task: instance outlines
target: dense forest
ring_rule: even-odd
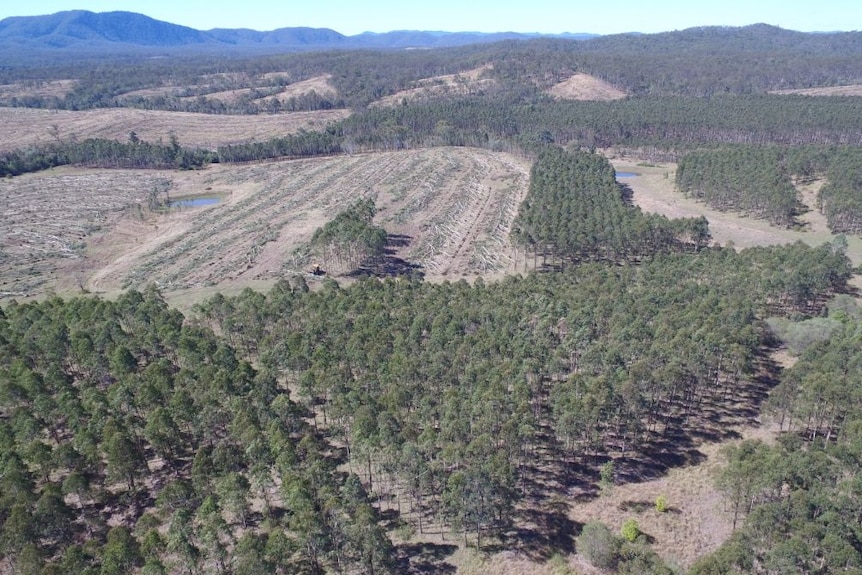
[[[92,296],[9,303],[0,308],[0,571],[32,574],[209,573],[451,573],[441,560],[456,543],[489,552],[516,548],[538,562],[576,552],[598,568],[617,573],[674,574],[634,524],[617,535],[599,521],[579,525],[555,504],[577,493],[589,500],[616,484],[657,478],[675,466],[696,463],[701,442],[734,439],[731,426],[763,414],[778,423],[777,442],[742,441],[727,446],[715,483],[733,520],[733,536],[691,568],[693,574],[862,572],[862,380],[862,315],[848,283],[854,271],[841,243],[753,248],[712,247],[706,218],[672,220],[632,206],[609,161],[594,150],[613,146],[680,163],[676,183],[681,192],[715,206],[793,227],[801,210],[795,186],[822,178],[817,204],[835,233],[862,234],[862,98],[773,95],[768,90],[862,82],[859,34],[804,35],[760,25],[741,29],[704,28],[649,36],[614,36],[582,42],[543,40],[404,52],[335,52],[255,57],[88,62],[0,68],[2,82],[78,79],[70,94],[9,99],[2,104],[73,110],[119,106],[246,115],[351,106],[352,115],[323,129],[211,150],[184,149],[177,134],[164,143],[86,139],[9,152],[0,157],[0,175],[9,177],[62,165],[192,170],[213,162],[228,163],[433,146],[473,146],[522,154],[533,161],[528,192],[514,222],[511,239],[535,271],[494,281],[425,282],[420,274],[346,281],[300,275],[280,280],[266,293],[217,294],[183,314],[169,307],[157,287],[123,293],[111,301]],[[333,216],[312,235],[307,252],[335,272],[379,269],[390,237],[375,221],[375,197],[362,197]],[[485,84],[474,92],[379,107],[371,104],[422,79],[484,67]],[[576,72],[587,72],[627,91],[629,97],[614,102],[557,101],[542,91]],[[267,105],[268,90],[326,73],[337,93]],[[123,96],[134,89],[206,84],[174,96]],[[207,96],[216,89],[256,89],[231,105]],[[784,345],[797,357],[793,367],[776,368],[770,354]]]
[[[825,214],[830,229],[835,233],[847,233],[857,235],[862,231],[862,182],[859,177],[862,166],[862,152],[856,146],[805,146],[791,147],[742,145],[703,149],[686,154],[680,161],[676,176],[676,185],[680,191],[722,210],[731,210],[766,219],[778,225],[794,226],[801,208],[794,183],[821,178],[826,182],[818,193],[816,208]]]
[[[172,133],[169,144],[144,142],[132,132],[129,141],[124,143],[113,140],[89,138],[82,141],[59,142],[44,146],[25,149],[0,154],[0,177],[13,176],[66,165],[74,165],[88,167],[163,169],[191,169],[198,168],[218,158],[212,153],[205,150],[186,148],[180,145],[178,138]]]
[[[671,221],[660,215],[642,213],[639,208],[626,204],[613,168],[606,159],[598,155],[585,152],[568,153],[557,148],[549,148],[535,160],[531,172],[529,193],[521,206],[514,224],[513,235],[516,242],[535,258],[540,254],[545,264],[549,255],[553,261],[576,262],[587,260],[634,261],[660,253],[675,251],[696,251],[708,244],[709,238],[708,221],[704,218]]]

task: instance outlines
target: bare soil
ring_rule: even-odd
[[[569,100],[582,100],[607,101],[621,99],[626,97],[626,93],[610,84],[593,76],[581,73],[577,73],[565,80],[551,87],[547,92],[555,98]]]
[[[23,147],[73,139],[102,138],[126,141],[133,130],[140,139],[151,142],[168,141],[171,133],[177,134],[182,145],[212,149],[225,145],[264,140],[296,132],[301,129],[312,130],[323,128],[329,123],[349,116],[349,110],[331,110],[247,116],[219,115],[120,108],[77,111],[50,110],[0,107],[0,152]]]

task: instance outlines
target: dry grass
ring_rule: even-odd
[[[719,452],[722,447],[747,439],[760,439],[770,443],[774,437],[774,429],[759,426],[740,429],[740,439],[717,443],[705,444],[699,448],[706,460],[696,465],[671,469],[665,476],[654,480],[615,486],[611,493],[588,502],[573,505],[571,515],[573,520],[582,524],[594,519],[605,523],[614,532],[618,534],[624,521],[633,517],[638,523],[641,531],[653,539],[652,547],[668,564],[688,568],[697,559],[715,550],[728,538],[732,531],[732,515],[725,510],[722,496],[714,486],[714,475],[723,464]],[[668,510],[662,513],[655,509],[655,499],[663,494],[668,500]]]
[[[405,100],[410,102],[448,95],[464,95],[475,94],[495,84],[495,80],[481,77],[491,67],[487,65],[475,69],[455,74],[437,76],[416,81],[413,87],[382,98],[371,105],[377,106],[388,107],[399,105]]]
[[[567,100],[583,100],[606,101],[621,99],[627,97],[625,92],[604,81],[589,75],[581,73],[577,73],[566,80],[551,87],[547,92],[555,98]]]
[[[61,98],[72,91],[77,81],[70,79],[63,80],[44,81],[38,80],[28,81],[11,84],[0,85],[0,100],[7,100],[13,98],[38,97],[56,97]]]
[[[612,162],[617,171],[633,172],[640,175],[623,180],[632,190],[634,203],[646,212],[659,213],[671,218],[706,216],[710,223],[710,229],[714,242],[720,245],[731,244],[739,249],[758,246],[786,244],[800,241],[815,246],[833,241],[835,237],[825,225],[825,219],[813,206],[813,198],[822,183],[818,182],[799,187],[800,199],[812,209],[801,217],[801,222],[807,226],[800,230],[774,227],[765,221],[745,217],[734,213],[718,211],[685,196],[675,190],[675,180],[676,164],[670,163],[654,166],[645,166],[640,158],[613,157]],[[848,248],[847,253],[854,265],[862,265],[862,238],[847,236]]]
[[[792,89],[770,91],[771,94],[793,94],[813,96],[862,96],[862,84],[840,86]]]
[[[156,142],[160,140],[167,142],[170,134],[175,132],[183,145],[213,149],[222,145],[264,140],[296,132],[301,129],[312,130],[323,128],[329,123],[346,117],[350,112],[346,110],[330,110],[310,112],[296,112],[268,115],[240,116],[158,111],[120,108],[79,111],[65,111],[19,108],[0,108],[0,151],[54,142],[54,128],[61,140],[93,138],[105,138],[126,141],[133,130],[144,141]]]

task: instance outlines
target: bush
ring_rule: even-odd
[[[655,508],[657,512],[663,513],[667,511],[668,507],[668,503],[667,498],[663,495],[659,495],[656,499],[655,504]]]
[[[637,522],[634,518],[630,518],[624,522],[621,529],[621,534],[624,539],[629,542],[635,542],[641,533],[639,526]]]
[[[576,539],[577,552],[594,566],[601,569],[614,569],[618,563],[619,541],[603,523],[595,521],[586,523],[581,533]]]

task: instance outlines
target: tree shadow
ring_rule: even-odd
[[[620,196],[623,203],[630,207],[634,207],[633,195],[633,191],[630,185],[622,183],[617,183],[618,187],[620,191]]]
[[[397,573],[406,574],[453,574],[457,571],[455,566],[444,560],[453,554],[458,547],[452,544],[441,544],[425,542],[416,543],[400,545],[397,548]]]
[[[518,510],[516,526],[501,538],[500,550],[490,547],[482,547],[487,551],[516,550],[533,561],[544,562],[557,553],[567,555],[575,552],[574,535],[583,527],[568,516],[569,503],[561,498],[541,502],[536,505],[528,505]]]
[[[405,276],[414,279],[424,279],[424,272],[421,265],[403,259],[397,256],[397,248],[402,248],[408,246],[412,240],[412,236],[400,234],[388,234],[385,248],[382,256],[372,263],[360,267],[348,273],[346,277],[356,278],[365,277],[394,277]]]

